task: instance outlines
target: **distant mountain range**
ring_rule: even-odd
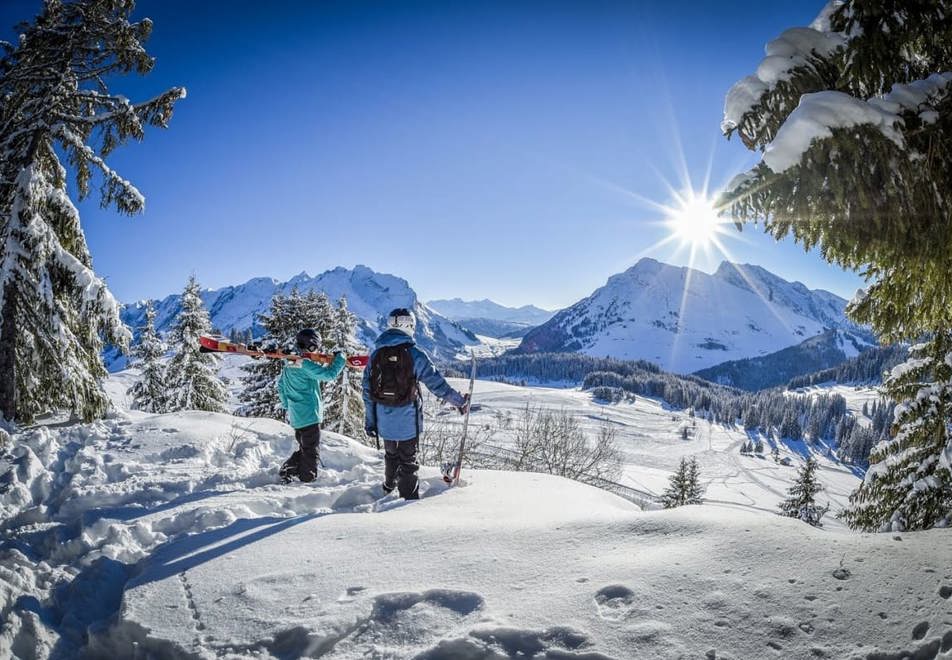
[[[848,336],[864,337],[864,331],[848,320],[844,314],[846,300],[824,290],[810,290],[801,283],[787,281],[758,266],[723,262],[714,274],[664,264],[646,257],[624,272],[610,277],[607,283],[586,298],[556,314],[552,319],[528,332],[515,352],[578,352],[593,356],[648,360],[671,372],[690,373],[725,362],[767,355],[833,329],[845,330]]]
[[[395,307],[413,308],[418,316],[417,343],[439,360],[452,360],[468,347],[482,343],[476,334],[492,337],[524,337],[514,353],[577,352],[591,356],[647,360],[675,373],[697,373],[710,380],[748,389],[784,382],[806,372],[835,366],[874,342],[869,332],[848,321],[843,312],[847,301],[831,293],[787,281],[758,266],[723,263],[713,275],[644,258],[625,272],[611,276],[605,285],[572,306],[555,313],[530,305],[512,309],[491,301],[435,300],[424,305],[406,280],[359,265],[352,269],[338,267],[313,277],[303,272],[287,281],[259,277],[239,285],[201,292],[215,328],[221,332],[252,329],[256,336],[263,333],[256,319],[268,310],[272,296],[297,290],[322,290],[334,301],[344,295],[359,320],[358,338],[369,346],[385,327],[386,315]],[[167,333],[180,309],[179,293],[155,301],[157,330]],[[121,318],[134,330],[144,323],[145,300],[124,306]],[[113,371],[126,365],[123,357],[107,353],[107,364]]]
[[[507,307],[486,299],[475,301],[465,301],[459,298],[449,299],[430,300],[426,305],[454,321],[464,318],[481,318],[530,325],[539,325],[549,320],[556,313],[531,305],[527,305],[517,308]]]
[[[478,338],[470,331],[421,303],[406,280],[392,275],[377,273],[362,264],[352,269],[339,267],[312,277],[303,272],[284,283],[272,278],[255,278],[243,284],[202,291],[201,296],[216,329],[226,334],[233,329],[243,330],[252,329],[257,336],[261,331],[256,319],[260,314],[267,313],[272,297],[278,294],[288,294],[295,288],[302,292],[317,290],[323,291],[334,301],[346,295],[349,309],[358,316],[358,337],[369,346],[385,327],[387,314],[396,307],[406,307],[414,310],[418,320],[416,336],[417,343],[436,358],[451,359],[466,346],[480,344]],[[154,302],[156,311],[156,327],[161,332],[168,332],[180,310],[180,294],[174,294]],[[122,320],[134,330],[143,325],[146,300],[123,306]],[[110,369],[123,368],[124,358],[106,355]]]
[[[503,306],[488,299],[476,301],[465,301],[459,298],[447,300],[431,300],[426,305],[479,335],[502,338],[523,336],[532,328],[549,320],[556,313],[530,305],[515,308]]]

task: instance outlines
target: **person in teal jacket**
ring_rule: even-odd
[[[336,379],[345,366],[345,358],[340,350],[334,350],[334,359],[329,366],[321,366],[310,360],[286,361],[278,382],[278,393],[281,404],[287,412],[289,424],[295,429],[295,437],[298,443],[298,448],[280,469],[280,477],[286,483],[297,477],[303,482],[313,481],[317,475],[320,429],[323,413],[320,382]],[[301,352],[316,352],[320,347],[320,337],[314,329],[308,328],[297,333],[296,344]]]

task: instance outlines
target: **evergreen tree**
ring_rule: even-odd
[[[227,395],[224,385],[217,374],[218,357],[212,353],[199,352],[199,336],[208,333],[210,329],[209,317],[200,297],[200,289],[195,277],[191,275],[181,298],[181,308],[170,335],[170,341],[175,351],[168,365],[166,374],[169,387],[167,411],[197,410],[224,412]]]
[[[285,411],[280,402],[277,390],[277,380],[283,368],[283,362],[275,359],[261,359],[242,366],[242,370],[247,374],[242,377],[244,388],[239,394],[239,401],[243,404],[236,413],[242,416],[264,417],[285,421]],[[302,328],[298,325],[303,319],[304,315],[300,309],[303,304],[303,299],[295,287],[288,296],[280,294],[275,295],[270,302],[269,314],[258,316],[258,322],[266,331],[261,343],[270,347],[287,347],[293,344],[294,336]]]
[[[335,342],[333,338],[335,333],[336,319],[335,311],[326,292],[311,290],[305,296],[308,318],[312,324],[301,327],[313,327],[321,336],[323,344],[323,350],[327,350],[333,347]]]
[[[364,406],[362,392],[362,373],[354,369],[345,368],[338,380],[325,384],[326,407],[324,419],[325,427],[356,439],[365,440],[364,423]],[[346,297],[341,297],[334,314],[334,326],[329,338],[347,355],[357,354],[367,350],[356,340],[357,317],[348,310]]]
[[[699,468],[696,458],[692,457],[688,467],[687,482],[687,488],[685,496],[685,504],[692,505],[698,505],[703,503],[703,496],[705,489],[700,483],[700,477]]]
[[[690,461],[685,458],[681,459],[677,472],[670,477],[668,488],[662,493],[660,500],[665,509],[691,504],[702,504],[703,489],[699,482],[699,471],[696,459],[692,457]]]
[[[167,389],[165,367],[160,361],[165,352],[165,348],[154,327],[156,313],[153,304],[150,300],[146,307],[146,321],[140,332],[139,342],[133,350],[132,354],[141,370],[141,379],[127,391],[132,398],[132,408],[146,412],[159,413],[164,412],[166,407]]]
[[[799,519],[813,526],[820,527],[822,517],[829,509],[829,505],[822,507],[816,503],[816,495],[824,489],[816,479],[817,461],[811,456],[799,470],[796,481],[788,490],[788,498],[780,503],[779,507],[783,515]]]
[[[808,249],[818,245],[825,259],[861,272],[871,285],[851,302],[847,312],[856,320],[870,325],[883,342],[932,337],[919,354],[892,376],[888,389],[900,404],[896,438],[879,444],[870,458],[872,465],[845,518],[852,526],[867,529],[922,529],[948,518],[948,423],[941,349],[952,330],[952,176],[952,0],[881,1],[831,0],[810,28],[785,32],[779,40],[768,45],[768,56],[783,52],[785,65],[778,71],[776,56],[762,69],[769,77],[750,76],[736,84],[728,94],[722,128],[728,136],[736,132],[748,148],[764,150],[763,161],[730,184],[723,200],[737,222],[763,220],[766,230],[779,239],[789,234]],[[902,377],[914,373],[930,379],[928,386]],[[849,430],[842,426],[836,434],[841,441]]]
[[[133,2],[116,0],[88,0],[69,2],[47,0],[33,24],[21,25],[18,45],[0,41],[0,311],[0,417],[27,423],[44,410],[62,408],[87,421],[103,415],[109,402],[100,384],[106,373],[100,356],[104,341],[125,347],[131,337],[119,318],[119,307],[104,281],[95,274],[76,206],[68,195],[68,175],[60,159],[64,155],[72,167],[80,200],[88,195],[93,170],[101,174],[101,203],[128,215],[143,210],[144,199],[137,189],[107,165],[104,158],[130,138],[142,140],[145,125],[167,127],[175,101],[184,96],[184,89],[174,88],[144,103],[132,104],[124,95],[111,93],[109,87],[122,73],[148,74],[154,62],[142,46],[151,31],[151,21],[129,22]]]
[[[842,515],[851,526],[871,531],[893,531],[920,530],[952,523],[952,333],[943,333],[911,348],[909,361],[893,369],[885,383],[885,393],[896,400],[909,402],[896,408],[895,436],[877,444],[870,456],[871,465],[861,486],[850,496],[851,506]]]

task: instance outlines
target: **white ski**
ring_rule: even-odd
[[[468,391],[468,406],[464,418],[462,435],[460,443],[458,458],[456,462],[452,467],[452,472],[449,474],[444,473],[443,478],[450,486],[458,485],[461,468],[465,450],[465,444],[467,436],[469,416],[472,408],[472,402],[476,370],[476,361],[475,354],[471,352],[471,373]]]

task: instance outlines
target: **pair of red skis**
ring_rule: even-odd
[[[257,358],[288,359],[293,361],[307,359],[323,365],[330,364],[335,357],[329,354],[312,352],[299,353],[287,353],[280,351],[267,351],[253,346],[232,342],[223,336],[199,336],[200,348],[201,352],[222,352],[239,354]],[[363,368],[367,366],[369,359],[369,355],[354,355],[346,357],[348,367],[355,368]]]
[[[221,352],[245,355],[256,358],[264,358],[298,360],[307,359],[325,365],[333,362],[334,356],[322,353],[286,353],[279,351],[267,351],[254,347],[250,347],[244,344],[232,342],[223,336],[203,336],[199,338],[201,352]],[[476,371],[476,364],[475,355],[471,356],[471,373],[468,390],[468,397],[469,405],[464,416],[463,431],[458,456],[456,462],[445,466],[443,470],[443,480],[450,485],[457,485],[459,481],[468,429],[469,415],[471,409]],[[369,355],[354,355],[346,357],[348,367],[359,369],[365,368],[369,361]]]

